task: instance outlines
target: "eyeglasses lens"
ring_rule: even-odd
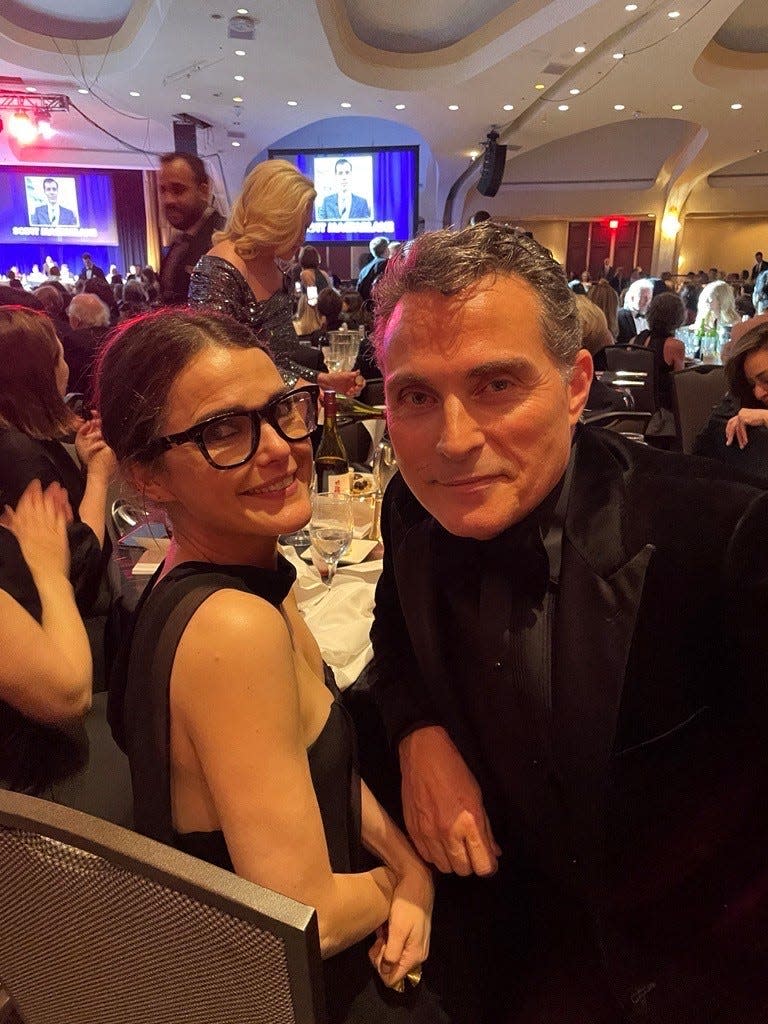
[[[305,438],[317,426],[316,404],[313,396],[305,391],[297,394],[290,395],[275,404],[274,409],[274,419],[287,438],[298,440]]]
[[[202,433],[202,441],[213,463],[222,468],[236,466],[248,460],[253,454],[253,432],[251,414],[237,413],[209,424]],[[288,440],[303,440],[317,427],[317,415],[315,397],[305,391],[285,397],[265,408],[259,419],[275,424]]]

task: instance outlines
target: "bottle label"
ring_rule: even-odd
[[[324,490],[331,493],[347,494],[351,493],[351,485],[350,481],[351,473],[348,471],[343,473],[333,474],[329,473],[324,475]]]

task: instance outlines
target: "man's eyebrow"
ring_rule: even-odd
[[[496,374],[509,374],[517,376],[529,376],[539,370],[536,364],[529,359],[521,356],[497,360],[493,360],[480,364],[468,372],[468,379],[484,378]]]

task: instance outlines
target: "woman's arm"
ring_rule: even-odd
[[[666,363],[675,371],[683,369],[685,364],[685,348],[683,342],[679,339],[675,337],[670,337],[665,340],[663,351],[663,356]]]
[[[77,432],[75,444],[78,455],[86,470],[86,482],[85,491],[78,510],[79,519],[91,528],[102,548],[105,536],[107,492],[109,484],[116,470],[116,462],[114,454],[104,441],[98,418],[84,423]]]
[[[219,591],[201,605],[191,620],[178,646],[171,681],[172,750],[177,753],[188,740],[211,797],[236,873],[318,909],[321,952],[327,957],[359,941],[387,920],[396,879],[386,867],[356,874],[336,874],[332,872],[321,818],[309,771],[290,637],[281,613],[262,600],[237,591]],[[184,767],[174,760],[174,793],[184,782]],[[174,827],[197,827],[194,822],[185,822],[174,805]]]
[[[29,717],[48,724],[62,724],[82,716],[91,704],[92,665],[89,641],[75,604],[73,590],[68,578],[69,558],[66,524],[71,515],[65,491],[55,482],[43,492],[39,481],[33,481],[20,498],[15,511],[8,508],[2,518],[3,525],[16,537],[39,594],[42,610],[42,624],[38,623],[10,594],[0,590],[0,640],[4,653],[0,666],[0,695],[8,703]]]
[[[398,876],[386,929],[380,929],[379,938],[371,950],[371,959],[387,985],[395,985],[403,979],[408,972],[422,963],[428,956],[434,889],[430,871],[416,854],[408,840],[389,817],[363,781],[362,786],[362,840],[367,849],[380,858]]]
[[[735,438],[741,450],[748,444],[748,434],[747,427],[752,426],[768,427],[768,409],[762,408],[756,408],[742,407],[736,414],[728,420],[725,427],[726,445],[730,446]]]

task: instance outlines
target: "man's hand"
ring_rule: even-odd
[[[497,870],[497,858],[502,853],[493,836],[478,784],[445,730],[437,725],[414,730],[400,742],[399,751],[402,779],[402,798],[406,827],[420,855],[444,873],[491,875]]]

